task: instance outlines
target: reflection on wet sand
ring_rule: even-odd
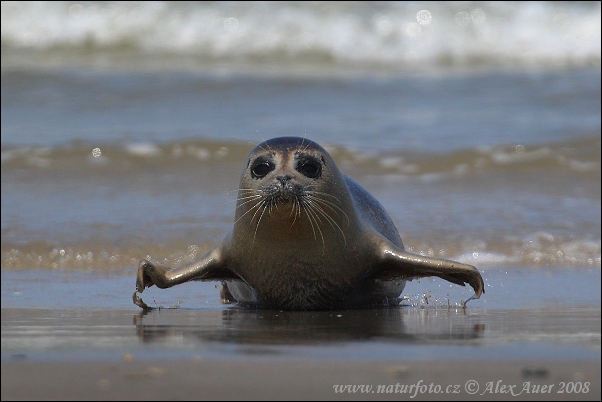
[[[373,340],[409,343],[418,342],[422,344],[432,342],[439,344],[453,344],[460,340],[464,345],[468,341],[482,338],[486,327],[479,318],[461,309],[419,309],[409,308],[366,310],[305,312],[257,310],[233,307],[225,310],[154,310],[141,313],[133,317],[137,335],[143,343],[161,343],[176,339],[190,341],[274,345],[320,345],[359,341]]]

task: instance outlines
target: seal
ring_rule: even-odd
[[[315,142],[300,137],[280,137],[263,142],[253,149],[248,157],[240,180],[233,229],[216,245],[196,262],[174,269],[144,260],[139,263],[133,302],[144,309],[149,308],[137,294],[152,286],[166,288],[192,280],[222,281],[221,297],[223,302],[235,302],[267,309],[304,310],[353,309],[396,306],[407,281],[416,278],[434,276],[462,286],[467,283],[476,291],[472,298],[479,298],[484,291],[483,279],[475,267],[457,262],[413,254],[406,251],[396,227],[382,205],[356,182],[341,173],[329,153]]]

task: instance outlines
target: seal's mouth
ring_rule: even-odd
[[[261,192],[265,203],[269,206],[277,206],[281,204],[295,204],[301,207],[304,205],[303,200],[306,196],[306,194],[302,186],[294,184],[289,181],[278,182],[265,187]]]
[[[341,202],[335,195],[319,191],[309,186],[296,183],[289,177],[279,177],[274,181],[260,189],[245,189],[240,191],[237,208],[242,208],[236,222],[245,217],[254,228],[253,243],[262,226],[268,225],[271,231],[280,230],[284,227],[297,238],[305,236],[321,243],[326,248],[325,237],[334,232],[343,239],[343,243],[346,244],[345,229],[350,223],[349,218],[343,209],[339,206]]]

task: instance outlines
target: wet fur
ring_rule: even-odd
[[[457,284],[469,283],[475,290],[475,298],[483,293],[483,279],[474,267],[456,262],[416,255],[406,252],[396,227],[380,203],[357,183],[341,173],[328,153],[319,145],[304,138],[284,137],[263,142],[251,152],[241,176],[233,229],[222,242],[196,262],[175,270],[142,260],[137,277],[137,293],[150,286],[168,287],[190,280],[219,280],[223,282],[222,301],[273,309],[310,310],[345,308],[365,308],[397,305],[406,280],[426,276],[438,276]],[[134,302],[141,307],[147,307],[134,292]]]

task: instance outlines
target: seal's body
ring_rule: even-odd
[[[233,229],[224,239],[198,261],[175,270],[144,260],[140,263],[137,278],[137,293],[152,285],[164,288],[191,280],[220,280],[223,284],[221,299],[264,308],[302,310],[346,308],[363,308],[397,305],[406,281],[418,277],[437,276],[457,284],[470,283],[477,298],[483,293],[483,280],[475,267],[456,262],[411,254],[405,251],[397,229],[380,203],[357,183],[340,172],[330,155],[318,144],[303,138],[285,137],[269,140],[257,146],[250,154],[241,177]],[[144,308],[148,308],[135,292],[133,302]]]

